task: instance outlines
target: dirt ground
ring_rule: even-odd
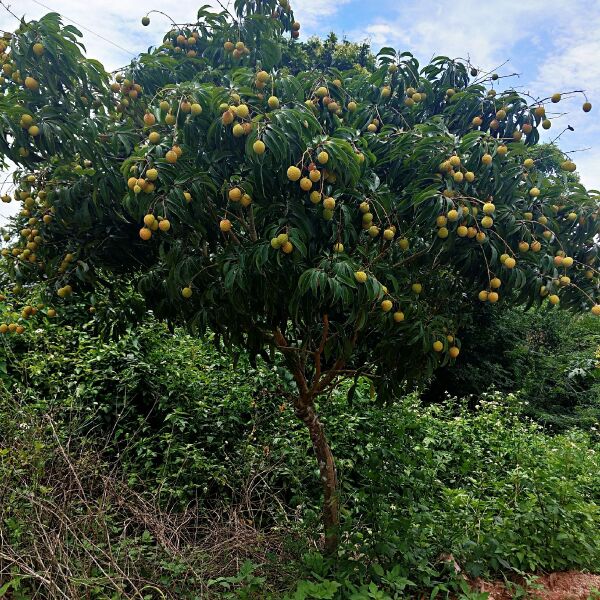
[[[529,588],[527,598],[545,600],[600,600],[600,576],[573,571],[567,572],[558,572],[538,577],[534,587]],[[513,595],[502,582],[488,582],[477,580],[472,583],[475,590],[490,593],[489,600],[512,600]]]

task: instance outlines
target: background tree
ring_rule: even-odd
[[[412,55],[384,48],[372,69],[329,70],[319,66],[298,72],[279,66],[289,44],[284,35],[297,39],[300,29],[287,2],[237,0],[234,14],[201,9],[190,26],[173,25],[161,45],[140,56],[111,80],[99,63],[83,57],[75,28],[62,26],[56,13],[26,24],[3,42],[4,93],[0,98],[0,155],[17,163],[14,197],[24,205],[12,228],[11,247],[3,250],[19,295],[35,280],[45,283],[44,305],[67,305],[72,294],[86,293],[108,277],[134,276],[147,304],[158,318],[183,323],[199,334],[211,328],[221,348],[243,347],[253,355],[281,352],[298,388],[290,403],[310,433],[324,489],[324,521],[327,550],[336,548],[339,504],[335,463],[316,407],[343,378],[370,378],[380,402],[392,401],[400,385],[418,380],[459,356],[459,332],[478,301],[538,304],[547,296],[551,304],[597,313],[597,197],[560,175],[545,176],[525,154],[538,140],[538,125],[549,126],[543,100],[533,105],[513,90],[485,89],[497,76],[480,76],[466,64],[440,56],[422,68]]]

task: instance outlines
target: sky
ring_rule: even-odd
[[[500,75],[518,74],[502,81],[536,97],[546,97],[555,92],[584,90],[593,106],[592,112],[586,114],[580,109],[584,99],[580,94],[557,105],[556,110],[565,114],[555,119],[545,139],[552,140],[569,124],[575,132],[566,132],[559,140],[560,146],[576,163],[584,184],[589,188],[600,189],[600,22],[600,0],[504,0],[500,2],[482,2],[478,0],[347,0],[291,0],[296,19],[302,23],[301,40],[311,35],[326,36],[331,30],[352,41],[370,41],[375,50],[387,46],[412,52],[423,64],[436,55],[467,58],[474,64],[487,71],[497,68]],[[154,13],[149,27],[143,27],[139,21],[145,12],[154,9],[165,9],[176,23],[193,21],[199,6],[206,4],[218,5],[216,0],[180,0],[168,6],[152,1],[106,0],[4,0],[17,15],[33,20],[52,10],[77,22],[84,35],[83,40],[89,56],[100,60],[109,71],[127,64],[134,55],[160,42],[170,23],[166,17]],[[0,29],[13,30],[18,22],[0,6]],[[17,206],[0,203],[0,221]],[[225,6],[233,0],[221,0]]]

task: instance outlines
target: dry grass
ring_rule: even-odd
[[[258,564],[268,563],[270,553],[279,556],[278,562],[286,560],[285,533],[274,529],[260,529],[254,525],[261,509],[263,481],[267,472],[253,473],[239,493],[235,506],[204,512],[202,522],[194,504],[183,511],[168,510],[152,495],[138,493],[119,477],[119,469],[104,462],[101,455],[88,449],[74,450],[72,442],[61,444],[52,423],[48,422],[53,433],[51,451],[44,449],[41,455],[36,455],[26,438],[0,446],[0,517],[0,587],[9,581],[20,582],[34,598],[79,600],[83,598],[182,598],[182,590],[194,590],[201,598],[222,597],[207,586],[210,579],[235,575],[246,559]]]

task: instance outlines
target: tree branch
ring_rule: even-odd
[[[295,380],[302,398],[309,398],[311,395],[307,384],[305,375],[298,357],[294,351],[295,349],[289,347],[285,338],[279,328],[276,328],[273,333],[275,342],[278,348],[283,354]]]
[[[315,373],[314,380],[317,381],[321,378],[321,356],[324,350],[324,347],[327,340],[329,328],[329,324],[328,315],[324,313],[323,318],[323,331],[320,345],[318,349],[315,353]]]

